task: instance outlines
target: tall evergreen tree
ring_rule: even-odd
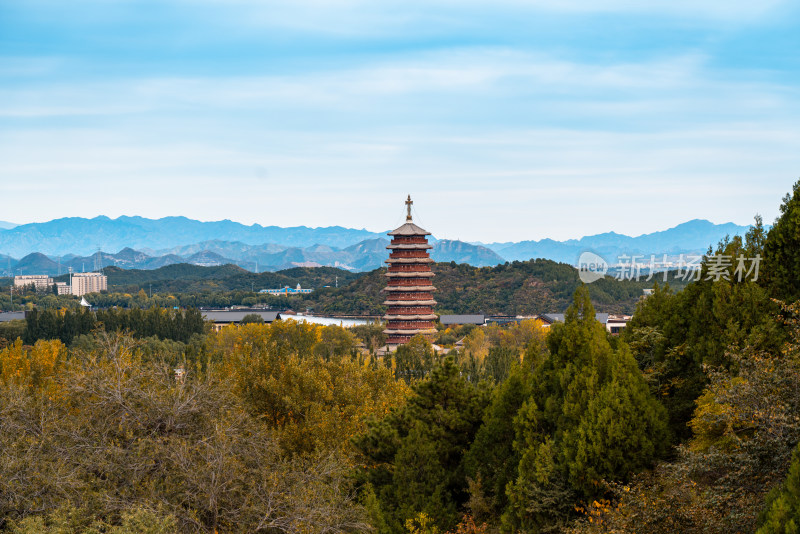
[[[438,527],[444,530],[454,527],[459,518],[459,512],[468,498],[466,478],[463,463],[463,455],[473,440],[488,400],[486,390],[464,379],[452,358],[448,357],[439,365],[435,367],[428,378],[414,385],[412,397],[402,409],[391,413],[381,421],[371,423],[367,432],[355,438],[354,443],[364,456],[368,467],[362,474],[365,487],[374,489],[380,517],[385,521],[387,532],[403,533],[405,521],[423,512],[435,518]]]
[[[780,208],[781,214],[768,233],[764,246],[763,280],[773,297],[790,302],[800,299],[800,180],[793,185],[792,193],[787,193]]]
[[[531,395],[532,375],[528,367],[517,366],[512,371],[509,377],[492,391],[492,400],[485,413],[484,420],[465,458],[464,463],[467,475],[471,480],[472,499],[485,504],[486,510],[472,510],[473,514],[478,515],[482,512],[491,517],[499,517],[508,504],[506,488],[509,483],[516,479],[520,458],[519,452],[513,446],[515,435],[514,418]]]
[[[573,512],[576,498],[596,498],[604,493],[603,481],[625,479],[632,473],[649,465],[664,452],[667,434],[665,409],[650,394],[636,363],[626,345],[620,342],[614,350],[602,325],[596,319],[587,288],[583,286],[575,292],[573,304],[566,313],[564,325],[555,325],[548,339],[550,354],[534,371],[532,394],[519,411],[514,421],[516,438],[513,445],[520,457],[517,476],[507,489],[510,504],[504,516],[504,525],[508,530],[537,532],[559,527]]]

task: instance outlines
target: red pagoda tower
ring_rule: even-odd
[[[431,234],[412,222],[411,207],[413,203],[409,195],[405,203],[407,207],[406,223],[388,234],[393,238],[387,249],[392,250],[387,261],[388,267],[388,284],[384,290],[387,294],[387,299],[384,303],[388,308],[384,318],[387,322],[386,332],[388,348],[393,348],[408,341],[416,334],[430,335],[436,332],[433,321],[437,318],[432,309],[436,303],[431,293],[436,290],[430,281],[434,276],[429,264],[433,263],[428,251],[432,247],[428,243],[427,236]]]

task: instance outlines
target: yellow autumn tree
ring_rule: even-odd
[[[25,385],[33,389],[38,389],[44,386],[48,379],[54,376],[56,369],[65,356],[65,346],[58,340],[38,340],[33,347],[23,345],[21,339],[17,339],[14,343],[0,351],[0,379],[4,384]]]
[[[349,354],[357,339],[341,327],[324,327],[291,321],[280,321],[269,325],[245,325],[238,328],[228,328],[209,336],[208,347],[220,362],[213,371],[223,381],[228,383],[235,394],[242,399],[249,410],[268,425],[279,430],[279,442],[285,451],[293,453],[348,449],[350,437],[362,431],[365,420],[371,417],[382,417],[394,406],[403,403],[408,394],[406,383],[395,380],[391,371],[381,366],[365,365]]]

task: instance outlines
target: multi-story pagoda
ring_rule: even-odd
[[[388,308],[384,318],[387,322],[386,330],[387,344],[390,349],[407,342],[416,334],[430,335],[436,332],[433,320],[437,319],[432,310],[436,303],[431,292],[436,291],[431,280],[434,276],[429,264],[433,263],[428,251],[432,247],[428,243],[427,236],[431,234],[412,222],[411,210],[412,202],[409,195],[406,202],[407,210],[406,223],[388,234],[393,238],[387,249],[392,250],[387,261],[388,267],[388,284],[384,290],[388,297],[384,303]]]

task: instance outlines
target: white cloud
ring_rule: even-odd
[[[574,237],[607,230],[635,233],[657,230],[697,217],[745,223],[758,211],[771,221],[800,164],[797,89],[761,81],[750,73],[713,70],[701,53],[637,62],[580,63],[546,55],[487,47],[444,50],[281,75],[214,77],[156,77],[7,85],[0,88],[0,197],[5,199],[3,218],[23,223],[33,217],[137,214],[154,217],[179,214],[206,220],[231,218],[248,223],[325,226],[336,224],[382,230],[395,224],[392,207],[412,192],[424,223],[440,237],[489,241]],[[37,212],[30,211],[30,198],[36,198]]]
[[[548,116],[556,112],[568,117],[602,118],[612,116],[625,120],[673,119],[687,113],[728,115],[729,120],[793,107],[796,95],[779,86],[750,80],[746,72],[730,73],[709,71],[704,55],[694,54],[643,62],[604,65],[570,62],[538,54],[522,53],[505,49],[473,48],[421,54],[401,59],[378,61],[356,67],[299,73],[295,75],[126,79],[99,82],[61,83],[0,89],[0,117],[24,117],[114,115],[142,115],[158,113],[211,115],[234,110],[250,110],[253,114],[265,113],[274,118],[299,119],[313,113],[322,113],[322,118],[339,113],[352,113],[352,121],[387,118],[401,112],[413,122],[425,122],[425,115],[431,112],[456,119],[465,115],[460,106],[474,104],[466,115],[491,109],[501,117],[506,113],[524,117]]]
[[[189,143],[132,142],[123,136],[110,137],[103,131],[30,132],[27,136],[7,136],[0,145],[0,197],[20,199],[37,198],[38,213],[65,215],[134,214],[155,217],[179,214],[206,220],[230,218],[247,223],[323,226],[338,224],[381,231],[395,224],[393,207],[408,193],[414,195],[421,221],[439,237],[489,241],[574,237],[609,230],[628,233],[655,231],[695,217],[746,224],[757,211],[769,221],[775,216],[781,195],[789,189],[800,160],[793,149],[800,141],[800,130],[791,124],[743,123],[720,129],[708,128],[645,133],[620,133],[560,129],[496,130],[462,136],[368,134],[355,132],[339,135],[269,132],[249,146],[221,149],[213,138]],[[21,222],[32,216],[27,204],[19,200],[4,207],[4,217]]]

